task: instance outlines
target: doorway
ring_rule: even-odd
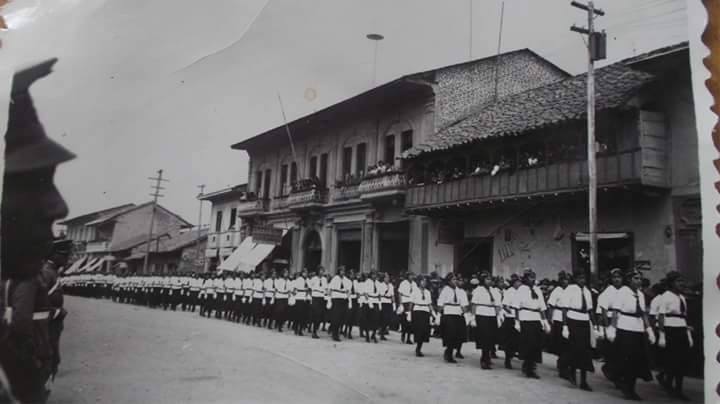
[[[598,234],[598,276],[600,279],[608,277],[610,271],[614,268],[619,268],[624,271],[634,269],[634,244],[632,234],[628,233],[614,233],[612,234]],[[572,246],[573,250],[573,268],[584,271],[586,275],[587,279],[591,279],[589,248],[589,242],[585,235],[580,236],[576,235],[573,240]]]
[[[493,243],[493,238],[466,238],[461,241],[456,249],[456,263],[455,267],[464,277],[469,277],[473,274],[483,271],[486,271],[492,275]]]
[[[347,229],[338,229],[337,233],[338,241],[337,261],[338,266],[343,265],[348,270],[352,269],[356,270],[360,270],[362,245],[361,238],[361,228],[349,228]]]
[[[379,270],[397,276],[400,272],[408,270],[409,256],[409,222],[399,222],[397,223],[384,223],[378,224],[379,228]]]
[[[309,230],[306,236],[304,246],[304,258],[303,267],[308,269],[309,271],[313,271],[317,269],[317,267],[321,265],[322,253],[322,245],[319,233],[314,230]]]

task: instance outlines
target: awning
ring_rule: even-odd
[[[85,270],[87,272],[93,272],[99,270],[103,264],[107,261],[107,257],[101,257],[103,258],[98,258],[95,263],[94,263]]]
[[[241,243],[217,268],[220,271],[224,270],[231,271],[235,271],[238,266],[245,257],[249,256],[256,243],[255,244],[251,236],[247,236]]]
[[[77,270],[81,268],[83,264],[87,261],[87,256],[83,256],[77,260],[63,273],[67,274],[71,274],[77,272]]]
[[[623,239],[629,238],[631,236],[627,233],[597,233],[597,239],[600,240]],[[590,238],[589,233],[576,233],[575,238],[576,241],[580,241],[587,242]]]
[[[88,258],[84,264],[78,269],[74,272],[77,273],[82,273],[87,272],[88,269],[98,261],[101,259],[99,257],[95,257],[93,258]]]
[[[233,252],[229,257],[218,266],[218,271],[231,271],[250,272],[254,271],[258,264],[268,256],[276,246],[273,244],[266,244],[256,243],[251,236],[247,236],[243,241]]]

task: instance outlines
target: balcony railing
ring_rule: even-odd
[[[278,211],[288,209],[288,201],[289,197],[286,195],[282,195],[284,196],[279,196],[274,198],[272,201],[271,205],[271,209],[274,211]]]
[[[373,199],[391,196],[404,195],[406,191],[407,183],[405,173],[394,172],[396,173],[389,173],[381,176],[363,180],[358,188],[362,199]]]
[[[258,199],[253,201],[245,201],[240,203],[237,208],[238,210],[238,216],[243,217],[250,217],[258,215],[268,211],[269,203],[269,199]]]
[[[360,194],[359,185],[346,185],[348,186],[337,187],[333,189],[332,194],[332,202],[341,202],[360,198]]]
[[[101,253],[108,252],[110,243],[109,241],[95,241],[93,242],[88,242],[86,245],[85,249],[85,253]]]
[[[287,200],[288,206],[290,209],[297,210],[319,207],[327,203],[327,190],[311,189],[308,190],[291,193]]]
[[[530,168],[494,175],[471,176],[438,184],[434,183],[412,186],[408,189],[406,199],[406,208],[410,210],[437,207],[458,203],[479,202],[586,189],[588,185],[588,177],[587,160],[560,162],[544,166]],[[598,186],[609,187],[631,184],[641,184],[662,187],[665,183],[654,173],[652,151],[646,152],[640,148],[610,155],[598,156],[597,161]]]

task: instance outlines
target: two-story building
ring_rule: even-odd
[[[109,215],[133,208],[137,205],[131,203],[110,208],[92,212],[61,221],[56,224],[61,228],[67,239],[72,240],[73,244],[73,260],[85,254],[87,244],[95,240],[94,227],[85,225],[104,216]]]
[[[132,249],[140,245],[146,246],[150,229],[151,215],[153,215],[153,202],[149,202],[138,205],[130,205],[105,211],[101,214],[95,215],[91,221],[82,220],[84,229],[82,233],[91,235],[86,241],[84,250],[78,258],[86,262],[83,267],[77,268],[75,272],[81,272],[100,269],[107,270],[110,262],[125,259],[131,255]],[[173,212],[158,204],[155,207],[152,235],[154,242],[165,235],[183,229],[192,228],[192,224]],[[80,218],[73,218],[65,221],[68,226],[68,236],[71,228],[67,223],[75,223]]]
[[[230,255],[240,244],[243,238],[241,231],[242,222],[238,214],[238,207],[246,200],[247,184],[242,184],[199,195],[198,199],[202,201],[209,201],[212,205],[205,254],[205,271],[213,270]]]
[[[433,138],[439,131],[496,99],[501,99],[568,78],[569,74],[531,51],[524,49],[501,55],[405,76],[317,112],[233,145],[233,149],[246,151],[250,158],[248,187],[250,198],[237,208],[251,236],[259,228],[264,234],[270,226],[284,233],[278,249],[262,249],[272,256],[279,250],[288,252],[291,269],[295,271],[322,265],[332,272],[340,265],[364,271],[375,269],[395,273],[408,269],[419,273],[438,266],[435,256],[427,254],[427,246],[437,242],[430,239],[432,223],[421,215],[407,214],[405,207],[407,185],[406,164],[398,157]],[[287,129],[291,133],[293,145],[289,144]],[[443,264],[446,271],[452,268],[451,263]]]
[[[586,75],[579,75],[496,100],[444,127],[402,154],[408,169],[408,187],[405,202],[407,213],[419,217],[423,231],[414,235],[411,244],[417,246],[423,270],[473,272],[480,268],[504,277],[530,266],[542,277],[554,277],[558,271],[588,268],[588,184],[586,102]],[[596,70],[596,126],[598,197],[597,201],[600,277],[613,267],[642,269],[651,280],[658,280],[671,270],[679,270],[695,281],[701,281],[702,256],[697,138],[691,89],[688,46],[686,42],[610,65]]]

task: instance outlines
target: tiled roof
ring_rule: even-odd
[[[586,114],[586,75],[583,74],[528,91],[503,98],[496,102],[488,105],[480,111],[441,130],[425,142],[414,147],[403,153],[402,158],[409,159],[425,153],[445,150],[480,140],[511,135],[515,135],[572,120],[583,119]],[[644,85],[654,79],[651,75],[631,69],[621,62],[599,69],[595,71],[596,111],[621,107]]]
[[[150,249],[151,253],[160,252],[171,252],[193,244],[198,240],[198,234],[197,230],[189,230],[182,232],[176,230],[162,235],[154,234]],[[130,248],[141,247],[129,259],[144,257],[144,253],[146,248],[147,234],[129,239],[118,246],[113,245],[112,250],[117,251],[125,250]],[[202,229],[199,240],[204,240],[208,234],[208,229]],[[159,236],[159,243],[157,246],[155,240]]]

